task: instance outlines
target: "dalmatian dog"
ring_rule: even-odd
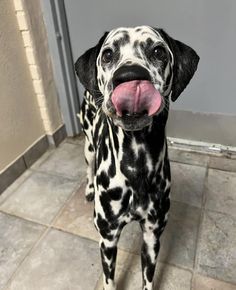
[[[152,290],[156,261],[160,246],[160,237],[166,225],[170,206],[170,189],[171,179],[165,130],[168,114],[170,100],[175,101],[188,84],[197,69],[199,58],[193,49],[179,41],[173,39],[164,30],[145,26],[141,26],[133,28],[118,28],[106,33],[100,40],[97,45],[85,52],[75,63],[75,69],[80,81],[86,90],[80,116],[85,138],[85,157],[88,165],[87,176],[86,198],[90,201],[94,200],[94,224],[100,235],[100,247],[104,281],[104,290],[112,290],[116,289],[114,280],[117,251],[117,244],[123,227],[128,223],[135,220],[139,222],[143,236],[141,255],[143,290]]]

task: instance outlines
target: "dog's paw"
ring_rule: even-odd
[[[94,191],[94,187],[93,184],[87,184],[86,189],[85,196],[87,201],[92,202],[94,199],[94,195],[95,195]]]

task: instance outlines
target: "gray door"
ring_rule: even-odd
[[[236,0],[223,1],[219,0],[185,0],[173,1],[169,0],[163,1],[152,0],[144,1],[129,1],[125,0],[115,1],[108,1],[104,0],[96,1],[89,0],[83,1],[64,1],[72,52],[73,62],[87,49],[96,44],[101,35],[106,31],[119,26],[133,26],[145,24],[163,28],[173,37],[182,41],[191,46],[197,51],[201,58],[198,70],[192,82],[177,101],[171,104],[172,110],[168,125],[168,136],[231,145],[236,145],[236,103],[235,88],[236,40],[235,35],[236,19],[235,15],[236,7]],[[83,94],[83,90],[79,85],[80,99]]]

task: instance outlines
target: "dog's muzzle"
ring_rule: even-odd
[[[113,86],[114,90],[111,97],[112,102],[116,111],[116,115],[119,117],[125,117],[129,116],[134,117],[151,116],[155,114],[160,108],[162,103],[162,98],[159,92],[155,88],[151,81],[150,73],[144,68],[138,65],[132,65],[130,66],[123,66],[116,70],[113,77]]]

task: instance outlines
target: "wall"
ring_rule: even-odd
[[[51,56],[49,52],[47,35],[41,8],[40,0],[14,0],[20,29],[22,32],[27,55],[29,54],[28,61],[35,90],[37,97],[41,115],[44,125],[45,130],[48,135],[52,135],[63,124],[58,99],[57,90],[55,85],[51,62]],[[21,27],[18,15],[20,13],[22,8],[25,17],[27,27]],[[31,41],[27,41],[25,34],[27,34]],[[22,2],[22,6],[16,4]]]
[[[39,110],[33,87],[32,82],[27,63],[21,35],[18,26],[12,1],[6,0],[1,0],[0,3],[0,74],[0,137],[0,172],[8,165],[12,162],[37,140],[45,134],[43,128]]]
[[[133,1],[129,0],[111,1],[102,0],[98,1],[86,0],[88,1],[65,1],[67,15],[70,31],[74,60],[88,48],[95,44],[104,31],[120,26],[134,26],[144,24],[163,28],[172,36],[193,47],[201,57],[199,68],[193,80],[178,100],[170,106],[173,110],[168,125],[168,135],[175,137],[196,140],[219,143],[236,146],[236,105],[235,88],[236,43],[235,34],[236,20],[235,16],[236,6],[236,0],[221,1],[217,0],[185,0],[173,1],[169,0],[163,1],[152,0],[142,1]]]

